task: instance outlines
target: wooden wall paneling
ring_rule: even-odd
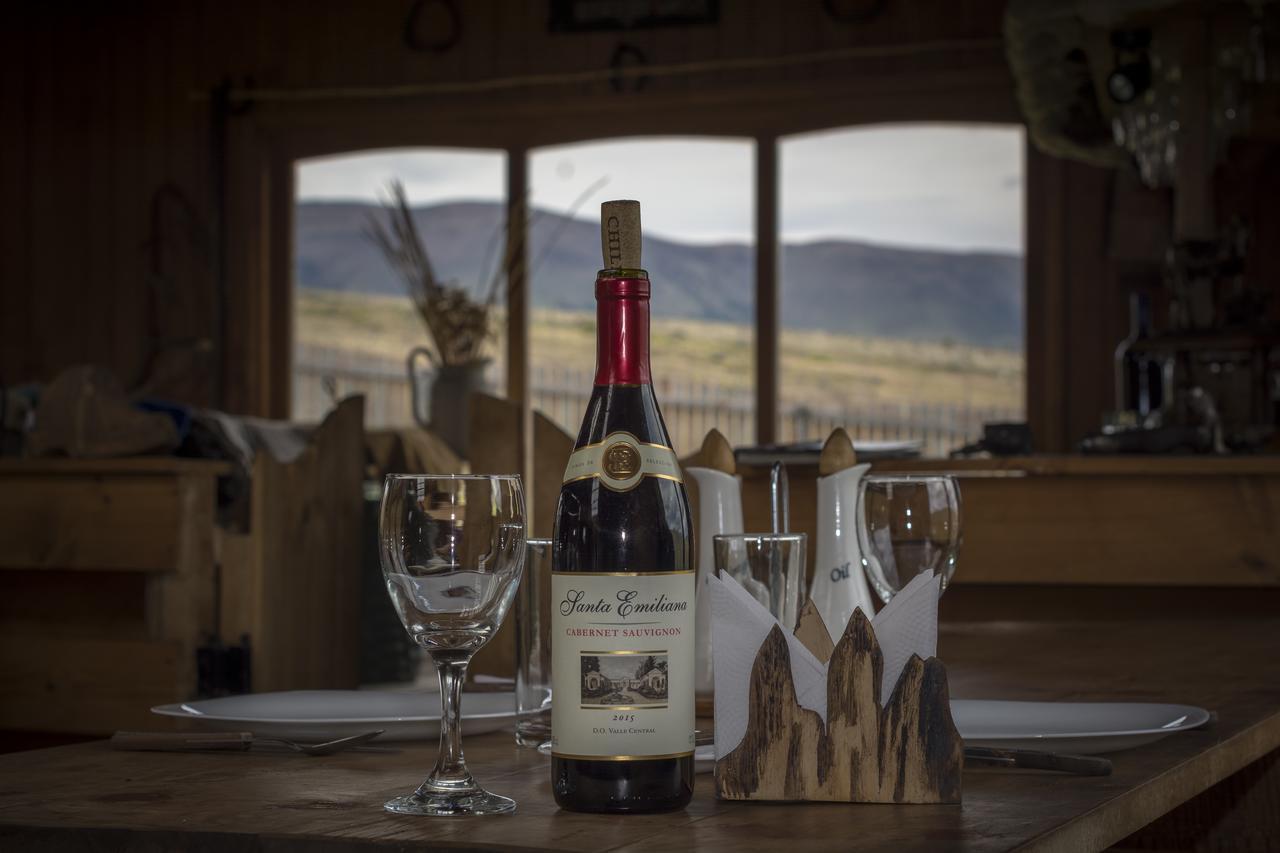
[[[1177,147],[1178,156],[1174,165],[1176,188],[1174,195],[1174,237],[1179,240],[1215,240],[1218,235],[1214,217],[1214,176],[1215,164],[1213,115],[1214,75],[1211,70],[1215,60],[1212,54],[1213,29],[1209,15],[1203,12],[1186,14],[1175,26],[1173,37],[1179,45],[1181,73],[1179,108],[1182,115],[1205,117],[1198,121],[1183,121],[1179,129]]]
[[[493,37],[498,28],[499,18],[503,11],[498,0],[473,0],[461,7],[460,24],[461,40],[449,50],[462,56],[460,76],[464,79],[480,79],[496,76],[495,69],[498,59],[490,49],[493,44]]]
[[[31,111],[30,115],[32,191],[29,196],[29,208],[24,212],[29,221],[30,279],[22,285],[32,290],[25,321],[30,325],[26,357],[31,373],[23,379],[48,379],[68,363],[69,348],[78,346],[78,317],[68,312],[64,317],[57,309],[58,303],[67,304],[68,284],[67,251],[54,251],[67,236],[55,212],[69,196],[68,172],[62,161],[69,154],[73,136],[69,124],[67,110],[62,109],[65,95],[65,67],[60,68],[56,51],[52,50],[52,25],[42,17],[31,33],[33,44],[29,58]],[[61,345],[60,340],[73,338],[69,344]]]
[[[1266,308],[1268,317],[1273,324],[1280,324],[1280,219],[1273,201],[1280,192],[1280,146],[1269,140],[1234,140],[1229,147],[1229,151],[1216,176],[1217,221],[1224,224],[1237,217],[1248,227],[1250,237],[1249,250],[1245,260],[1245,275],[1250,282],[1271,284],[1273,296]]]
[[[1111,171],[1072,163],[1067,165],[1066,208],[1068,212],[1066,240],[1070,274],[1067,284],[1066,339],[1069,355],[1067,384],[1065,394],[1068,408],[1066,426],[1067,450],[1074,450],[1083,437],[1101,428],[1101,413],[1114,408],[1113,353],[1118,340],[1111,333],[1113,317],[1109,312],[1113,270],[1106,257],[1108,235]]]
[[[146,201],[145,178],[149,147],[160,143],[148,136],[154,126],[149,120],[143,95],[147,70],[142,58],[141,12],[136,10],[125,19],[139,28],[130,39],[121,23],[103,28],[100,37],[109,41],[115,60],[109,86],[115,91],[111,133],[114,141],[114,161],[102,165],[111,182],[112,200],[109,210],[103,212],[101,227],[110,234],[111,252],[104,260],[106,267],[102,270],[111,292],[111,306],[101,319],[104,335],[97,358],[121,373],[140,362],[141,339],[145,326],[144,304],[146,267],[139,247],[146,235]],[[124,382],[131,381],[135,376],[121,374]]]
[[[778,46],[781,54],[788,55],[812,50],[822,42],[818,32],[822,20],[826,17],[819,3],[811,0],[808,8],[801,12],[801,7],[793,9],[792,14],[781,16],[781,20],[777,22],[780,38]],[[788,81],[803,80],[806,75],[806,70],[798,66],[791,66],[782,72],[782,79]]]
[[[638,33],[550,32],[548,3],[529,3],[525,23],[526,50],[521,76],[532,74],[561,74],[586,69],[606,70],[618,42],[632,42],[649,54],[651,46],[635,39]],[[579,97],[609,93],[616,101],[619,97],[607,83],[574,83],[564,89],[569,99]],[[619,128],[635,128],[642,133],[641,122],[635,121],[620,125],[602,122],[596,135],[602,138],[617,136]],[[522,95],[532,101],[540,99],[537,88],[526,87]],[[551,115],[538,121],[539,125],[551,124]]]
[[[116,284],[110,230],[104,226],[112,209],[111,166],[115,162],[114,113],[116,93],[89,81],[111,80],[114,61],[114,45],[93,36],[97,16],[83,16],[78,19],[75,51],[83,58],[87,71],[76,97],[80,128],[76,136],[91,154],[66,166],[78,174],[82,189],[77,205],[68,205],[68,216],[79,218],[78,230],[84,243],[75,285],[77,291],[76,310],[86,316],[85,336],[93,342],[81,356],[84,361],[100,360],[98,348],[110,337],[112,329],[99,327],[102,318],[109,316]],[[124,375],[121,379],[128,384],[134,377]]]
[[[342,15],[337,0],[319,0],[310,4],[311,34],[305,42],[281,58],[282,64],[278,79],[290,79],[298,75],[304,75],[311,79],[324,79],[324,73],[332,67],[328,57],[349,50],[352,54],[366,46],[348,43],[344,46],[341,34]],[[272,40],[281,39],[280,43],[289,43],[292,39],[291,29],[296,26],[296,20],[290,14],[290,10],[277,8],[275,17],[279,19],[271,32]],[[285,4],[272,4],[278,7]]]
[[[143,66],[141,95],[143,112],[143,140],[134,156],[141,158],[140,184],[130,196],[134,224],[131,242],[121,246],[132,272],[123,290],[130,302],[131,317],[128,326],[116,331],[127,351],[117,369],[126,383],[131,384],[141,378],[147,359],[156,349],[167,329],[151,328],[150,319],[164,295],[153,292],[147,241],[152,237],[152,202],[157,192],[169,182],[175,155],[169,144],[173,138],[173,119],[178,105],[172,100],[170,87],[176,61],[171,52],[173,14],[140,14],[135,22],[142,41],[137,47]],[[127,30],[122,49],[129,51]]]
[[[268,416],[275,406],[269,396],[272,376],[267,360],[272,350],[270,309],[273,302],[270,278],[271,271],[268,230],[271,221],[271,159],[267,146],[251,116],[231,117],[227,124],[226,249],[226,323],[223,334],[222,366],[224,377],[223,407],[232,412]]]
[[[9,61],[0,77],[0,102],[9,105],[12,111],[6,129],[0,133],[0,197],[7,200],[6,208],[10,211],[0,222],[0,296],[0,383],[15,383],[29,378],[31,356],[29,339],[32,327],[29,315],[32,290],[30,283],[30,242],[29,238],[31,177],[29,142],[32,130],[31,65],[31,33],[23,26],[0,27],[0,50]],[[19,13],[25,24],[26,11]]]
[[[256,349],[263,358],[254,374],[245,376],[245,381],[261,383],[254,394],[256,414],[282,419],[288,417],[292,401],[293,325],[294,170],[291,159],[281,151],[275,141],[255,129],[250,136],[258,151],[253,155],[259,162],[265,219],[252,244],[263,254],[258,265],[262,272],[259,298],[255,300],[261,311],[254,331]],[[320,2],[315,8],[317,36],[298,42],[296,12],[284,4],[268,4],[259,16],[256,65],[267,69],[262,85],[270,85],[303,74],[321,79],[332,66],[332,46],[325,37],[329,31],[327,20],[333,2]],[[252,106],[245,118],[252,121]]]
[[[315,4],[314,12],[309,8],[305,28],[307,38],[300,38],[297,15],[287,4],[269,3],[260,5],[248,22],[250,25],[246,34],[250,64],[245,71],[253,77],[254,85],[263,87],[283,84],[304,75],[323,81],[333,59],[321,65],[311,66],[309,59],[316,45],[315,31],[317,23],[322,21],[326,4],[322,1]]]
[[[754,0],[754,7],[752,11],[752,29],[749,42],[737,46],[732,55],[744,55],[775,56],[782,53],[784,26],[778,18],[780,14],[785,16],[786,12],[770,0]],[[780,72],[758,71],[753,74],[761,82],[775,80],[780,76]]]
[[[722,57],[731,55],[741,49],[741,45],[748,43],[754,30],[754,0],[739,0],[739,2],[720,4],[720,23],[714,28],[715,40],[715,49],[710,54]],[[705,85],[716,87],[725,87],[732,78],[732,73],[725,71],[720,71],[705,78]]]
[[[523,3],[513,8],[500,0],[494,0],[492,13],[492,31],[487,34],[468,30],[467,45],[469,50],[482,53],[487,49],[491,57],[490,74],[497,79],[515,76],[527,65],[528,40],[525,36],[531,17],[541,4]]]
[[[353,52],[356,65],[351,78],[362,83],[372,83],[395,78],[402,64],[403,44],[401,40],[405,17],[412,2],[377,4],[378,12],[359,16],[354,21],[340,11],[335,14],[341,28],[356,26],[363,49]]]
[[[167,167],[161,205],[148,211],[145,260],[149,273],[154,262],[160,266],[152,280],[157,302],[146,313],[154,317],[162,343],[148,378],[158,386],[155,395],[171,395],[178,388],[185,388],[189,399],[201,405],[212,405],[216,356],[211,347],[215,335],[216,281],[214,218],[209,195],[209,115],[207,102],[193,100],[192,93],[205,90],[203,44],[205,40],[201,4],[191,4],[174,11],[167,43],[172,71],[168,78],[167,97],[172,107],[165,146]]]

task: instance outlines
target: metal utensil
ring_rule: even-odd
[[[964,747],[965,767],[990,767],[1030,769],[1054,771],[1087,776],[1106,776],[1112,773],[1112,764],[1110,760],[1098,757],[1054,753],[1036,750],[1006,749],[983,747]]]
[[[377,730],[318,744],[304,744],[279,738],[259,738],[250,732],[206,733],[116,732],[111,739],[112,749],[138,751],[245,751],[255,744],[271,744],[284,746],[293,751],[312,756],[329,755],[367,743],[382,734],[384,730]]]
[[[789,533],[789,482],[786,467],[780,462],[775,462],[771,469],[770,486],[772,533]]]
[[[1112,772],[1112,763],[1107,759],[1094,756],[1083,756],[1034,750],[1002,749],[983,747],[964,747],[965,768],[985,767],[1030,769],[1054,771],[1087,776],[1107,776]],[[695,734],[695,746],[713,744],[714,732],[698,730]]]

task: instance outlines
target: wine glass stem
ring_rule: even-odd
[[[431,652],[439,676],[442,710],[439,753],[435,767],[422,787],[437,792],[456,792],[480,789],[466,767],[461,740],[460,711],[461,691],[470,659],[470,652]]]

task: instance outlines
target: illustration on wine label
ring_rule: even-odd
[[[567,464],[563,483],[598,477],[603,485],[615,491],[629,491],[647,477],[684,482],[677,457],[669,446],[640,442],[635,436],[625,432],[615,432],[606,436],[602,441],[583,446],[573,452]]]
[[[593,650],[580,652],[581,672],[579,706],[586,709],[632,710],[642,709],[649,710],[668,707],[667,674],[667,649],[643,651],[601,651]]]

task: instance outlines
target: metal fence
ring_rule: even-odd
[[[1022,413],[1012,409],[938,403],[875,400],[823,408],[784,402],[780,418],[780,442],[825,438],[835,427],[845,427],[856,440],[914,439],[922,441],[924,454],[937,457],[980,436],[983,423],[1001,420],[1022,420]],[[410,383],[403,363],[337,350],[301,346],[294,357],[293,416],[300,420],[319,420],[338,398],[358,392],[366,396],[366,425],[372,428],[413,424]],[[660,380],[655,388],[674,447],[682,455],[695,450],[711,427],[719,429],[734,446],[754,443],[754,402],[748,393],[703,384]],[[538,368],[532,374],[533,406],[571,434],[576,434],[591,391],[593,374],[579,369]],[[502,387],[501,375],[494,374],[491,387]]]

